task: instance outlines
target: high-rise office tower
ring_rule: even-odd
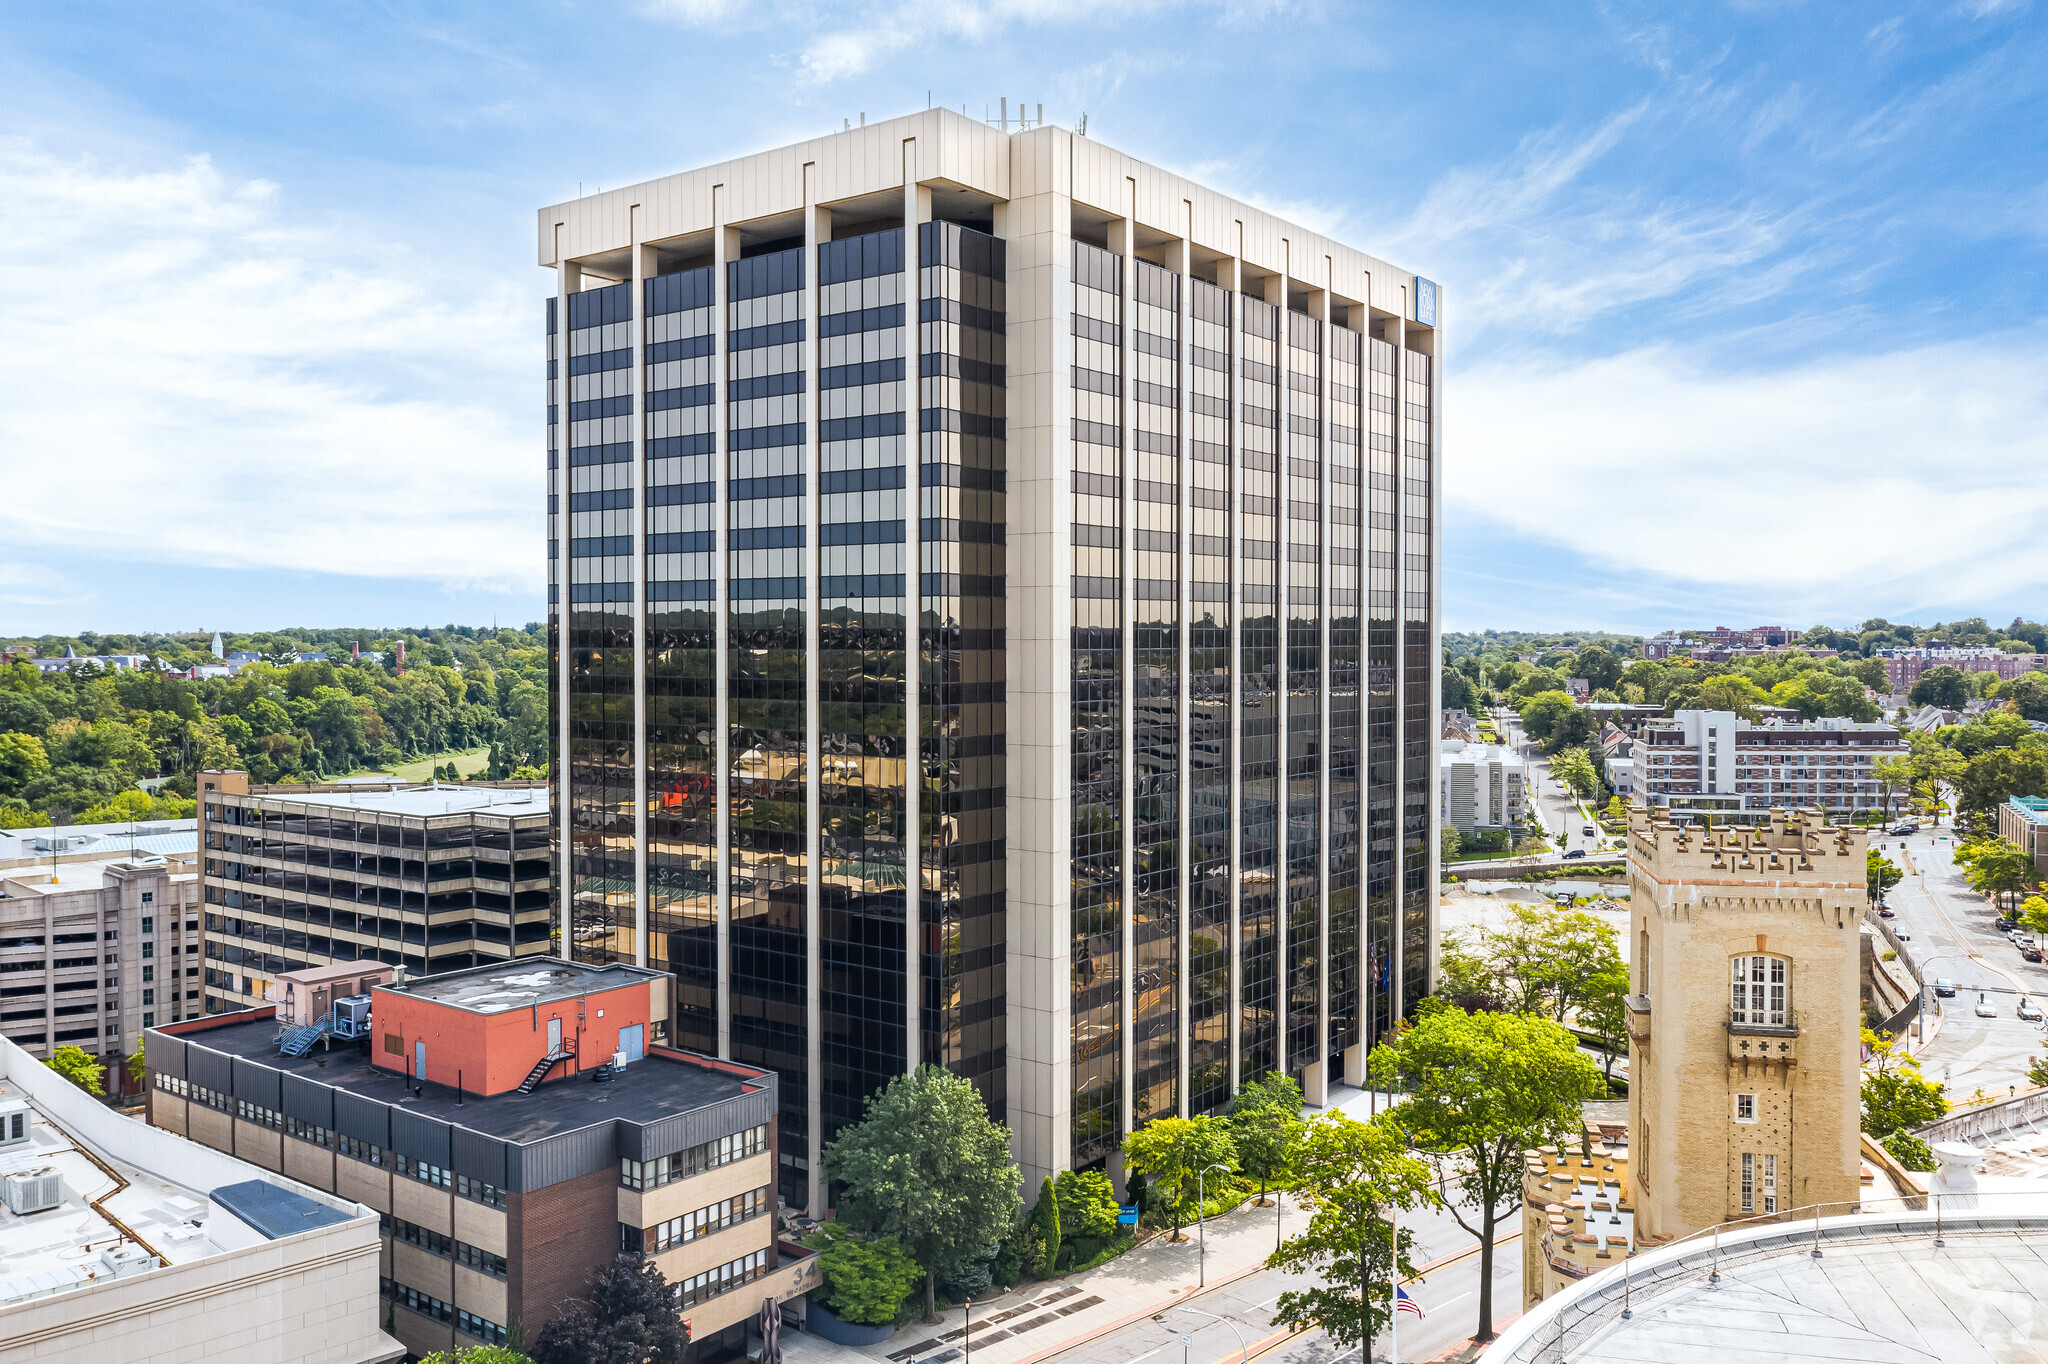
[[[549,538],[558,743],[560,932],[577,957],[658,965],[677,977],[670,1041],[780,1072],[782,1191],[793,1205],[819,1204],[819,1151],[888,1077],[930,1061],[969,1077],[1013,1130],[1026,1177],[1112,1159],[1122,1135],[1154,1116],[1216,1110],[1240,1082],[1281,1067],[1317,1096],[1428,989],[1433,949],[1441,330],[1430,282],[1059,127],[1000,127],[933,110],[543,209],[539,261],[557,273],[547,312]]]

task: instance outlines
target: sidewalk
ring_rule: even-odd
[[[1168,1243],[1163,1232],[1095,1270],[1031,1285],[974,1307],[972,1355],[977,1364],[1027,1364],[1084,1343],[1128,1323],[1177,1306],[1197,1296],[1198,1245],[1192,1225],[1184,1242]],[[962,1358],[962,1311],[944,1311],[937,1325],[913,1322],[882,1343],[858,1348],[838,1347],[811,1335],[789,1332],[782,1337],[783,1354],[791,1360],[821,1363],[830,1358],[862,1357],[887,1364],[949,1364]],[[1212,1289],[1260,1270],[1275,1246],[1275,1209],[1248,1207],[1207,1221],[1207,1287]],[[1303,1226],[1303,1214],[1291,1196],[1283,1196],[1281,1226],[1289,1233]]]

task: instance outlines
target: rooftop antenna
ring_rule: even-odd
[[[1007,132],[1008,115],[1007,110],[1007,97],[1002,97],[1000,101],[1000,115],[999,130]]]
[[[1087,134],[1087,114],[1084,110],[1081,115],[1075,131],[1077,136],[1085,137]]]

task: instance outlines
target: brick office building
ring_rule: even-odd
[[[766,1299],[780,1304],[819,1283],[810,1252],[778,1243],[774,1156],[777,1086],[775,1072],[667,1049],[649,1041],[649,1024],[668,1012],[667,975],[622,964],[595,967],[538,957],[370,987],[370,1016],[357,1037],[305,1032],[266,1008],[206,1017],[150,1031],[145,1051],[150,1122],[306,1183],[370,1205],[384,1215],[383,1286],[396,1336],[417,1354],[503,1340],[516,1323],[529,1339],[583,1288],[588,1272],[625,1250],[649,1257],[672,1283],[702,1364],[742,1357]]]

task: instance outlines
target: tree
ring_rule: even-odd
[[[1611,689],[1619,685],[1623,672],[1623,664],[1612,652],[1598,645],[1591,645],[1579,650],[1574,663],[1574,675],[1586,681],[1592,690]]]
[[[1126,1168],[1143,1173],[1154,1190],[1169,1202],[1172,1219],[1172,1239],[1179,1240],[1185,1206],[1208,1174],[1227,1173],[1236,1167],[1235,1145],[1228,1123],[1210,1115],[1191,1118],[1163,1117],[1154,1119],[1125,1138],[1123,1149]]]
[[[1895,1131],[1882,1139],[1880,1144],[1907,1170],[1918,1172],[1931,1172],[1937,1167],[1930,1146],[1922,1139],[1904,1131]]]
[[[0,734],[0,791],[16,792],[47,772],[52,764],[41,740],[27,733],[8,731]]]
[[[1300,1194],[1313,1210],[1308,1227],[1285,1241],[1267,1262],[1267,1267],[1309,1276],[1318,1286],[1279,1295],[1274,1323],[1298,1329],[1319,1325],[1341,1350],[1370,1344],[1392,1315],[1396,1277],[1412,1276],[1412,1232],[1403,1228],[1397,1238],[1390,1214],[1434,1201],[1429,1165],[1407,1153],[1402,1135],[1388,1121],[1362,1122],[1332,1111],[1310,1122],[1296,1154]]]
[[[1287,1172],[1293,1147],[1299,1140],[1304,1127],[1300,1115],[1304,1097],[1297,1082],[1280,1070],[1270,1070],[1263,1078],[1243,1084],[1232,1100],[1226,1117],[1236,1143],[1239,1168],[1258,1180],[1259,1194],[1256,1206],[1265,1207],[1268,1183]],[[1276,1246],[1281,1232],[1281,1201],[1276,1193]]]
[[[2007,840],[1995,837],[1966,842],[1957,848],[1953,859],[1965,868],[1965,878],[1972,887],[1982,893],[1998,897],[2002,904],[2006,895],[2024,890],[2035,882],[2034,860],[2026,850]]]
[[[2048,680],[2036,672],[2019,677],[2005,686],[2003,696],[2022,719],[2033,722],[2048,722]]]
[[[1550,760],[1551,774],[1582,798],[1589,796],[1597,786],[1598,778],[1590,758],[1583,749],[1573,748],[1560,752]]]
[[[1546,906],[1514,905],[1504,925],[1446,939],[1441,950],[1445,997],[1463,1007],[1546,1014],[1561,1023],[1590,998],[1601,973],[1624,968],[1614,930],[1598,917],[1582,910],[1558,910]]]
[[[1447,823],[1442,826],[1440,833],[1440,846],[1442,859],[1448,860],[1456,856],[1463,844],[1463,837],[1455,826]]]
[[[1909,789],[1914,778],[1913,765],[1910,757],[1879,757],[1872,763],[1872,774],[1882,787],[1885,795],[1885,820],[1890,821],[1893,795],[1896,790]]]
[[[493,1345],[477,1345],[449,1351],[438,1351],[421,1357],[419,1364],[534,1364],[528,1356],[507,1346]]]
[[[1864,1029],[1864,1047],[1871,1052],[1877,1068],[1866,1074],[1861,1081],[1862,1131],[1880,1139],[1940,1119],[1948,1110],[1944,1086],[1922,1077],[1918,1060],[1909,1053],[1897,1050],[1894,1041]]]
[[[2038,893],[2026,897],[2019,906],[2018,915],[2019,924],[2029,932],[2038,935],[2048,935],[2048,899]]]
[[[897,1076],[868,1100],[861,1122],[844,1129],[824,1153],[825,1175],[846,1185],[839,1203],[839,1218],[853,1228],[877,1236],[894,1236],[926,1272],[926,1321],[937,1321],[936,1288],[940,1277],[950,1278],[969,1262],[992,1258],[1020,1203],[1017,1167],[1009,1160],[1009,1129],[991,1121],[981,1096],[969,1081],[928,1063],[909,1075]]]
[[[1616,1056],[1628,1052],[1627,1002],[1630,986],[1627,964],[1620,962],[1618,954],[1613,962],[1601,968],[1587,980],[1584,997],[1577,1008],[1577,1019],[1581,1026],[1599,1039],[1606,1057],[1602,1067],[1604,1092],[1612,1094],[1612,1069]]]
[[[1915,682],[1908,694],[1908,701],[1915,706],[1934,706],[1951,710],[1961,710],[1970,698],[1969,679],[1959,670],[1946,664],[1926,669]]]
[[[1866,881],[1868,898],[1874,901],[1881,899],[1883,894],[1903,879],[1903,872],[1876,848],[1868,848],[1866,856]]]
[[[829,1310],[843,1321],[873,1325],[893,1323],[905,1301],[925,1273],[893,1237],[868,1239],[842,1233],[833,1236],[819,1257],[819,1268],[830,1291]]]
[[[48,1067],[73,1084],[96,1097],[103,1097],[105,1092],[103,1070],[98,1060],[76,1045],[67,1044],[57,1048],[46,1062]]]
[[[553,1317],[540,1331],[531,1353],[536,1364],[685,1364],[690,1342],[675,1305],[674,1295],[663,1273],[650,1261],[622,1254],[590,1272],[584,1296]]]
[[[1457,1223],[1480,1242],[1478,1341],[1491,1341],[1493,1260],[1498,1224],[1520,1204],[1524,1151],[1562,1140],[1583,1122],[1582,1104],[1604,1090],[1599,1071],[1579,1052],[1576,1039],[1557,1023],[1533,1016],[1490,1013],[1471,1014],[1425,1000],[1413,1027],[1372,1051],[1368,1066],[1380,1089],[1405,1091],[1409,1096],[1391,1110],[1391,1118],[1419,1149],[1431,1154],[1447,1191],[1445,1201]]]
[[[1029,1271],[1038,1278],[1048,1277],[1055,1271],[1061,1242],[1059,1207],[1052,1179],[1043,1180],[1037,1203],[1032,1212],[1030,1228],[1027,1238],[1027,1258]]]
[[[1062,1172],[1055,1186],[1060,1240],[1066,1242],[1082,1238],[1104,1238],[1114,1235],[1117,1229],[1120,1209],[1113,1186],[1108,1176],[1099,1169]]]

